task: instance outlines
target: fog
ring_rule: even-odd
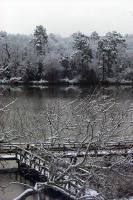
[[[104,34],[109,31],[116,30],[122,33],[132,33],[133,13],[133,0],[18,0],[0,0],[0,29],[11,33],[32,34],[35,26],[41,24],[50,32],[63,35],[63,36],[67,36],[79,30],[85,33],[90,33],[95,30],[100,34]]]

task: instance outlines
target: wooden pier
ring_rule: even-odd
[[[4,160],[16,160],[16,161],[18,164],[18,170],[25,176],[26,174],[26,177],[30,177],[31,180],[41,182],[46,182],[49,178],[51,174],[50,173],[51,169],[49,168],[50,164],[50,162],[31,152],[31,147],[29,150],[29,144],[28,146],[28,150],[21,147],[22,146],[26,146],[23,144],[19,146],[15,144],[2,144],[1,147],[0,152],[1,150],[0,157],[1,161]],[[64,182],[64,184],[58,185],[56,186],[60,188],[60,189],[67,197],[71,199],[75,199],[75,197],[80,190],[82,186],[81,181],[79,182],[78,178],[76,176],[74,181],[69,181],[69,183],[66,183],[65,182],[66,181],[67,182],[67,177],[65,177],[66,179],[65,181],[64,176],[62,179]],[[62,173],[65,168],[60,167],[60,171],[57,173]],[[77,182],[76,180],[77,178]]]

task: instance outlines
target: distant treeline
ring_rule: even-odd
[[[94,84],[100,81],[105,82],[112,82],[129,83],[133,81],[133,36],[129,35],[123,36],[115,31],[107,33],[105,36],[99,36],[97,32],[94,32],[90,35],[86,35],[80,32],[75,33],[71,36],[67,38],[64,38],[58,35],[50,34],[48,35],[45,28],[41,26],[37,26],[33,34],[28,36],[24,35],[16,35],[8,34],[2,31],[0,33],[0,81],[4,83],[16,82],[27,83],[33,82],[44,83],[59,83],[78,84],[82,83],[89,84]]]

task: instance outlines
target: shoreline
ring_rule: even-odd
[[[21,86],[19,85],[24,86],[65,86],[63,87],[69,86],[67,87],[72,86],[99,86],[97,85],[102,86],[133,86],[133,81],[121,81],[123,82],[118,81],[114,82],[108,81],[102,81],[92,82],[94,83],[90,82],[82,81],[73,83],[69,82],[61,81],[54,82],[38,81],[31,81],[27,82],[23,81],[16,81],[4,80],[0,80],[0,85],[17,86]]]

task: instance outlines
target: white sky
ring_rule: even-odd
[[[29,34],[33,33],[34,29],[35,29],[36,25],[43,25],[47,29],[48,33],[52,32],[58,34],[60,34],[64,36],[68,36],[74,32],[79,31],[90,34],[91,32],[96,30],[98,33],[103,34],[109,31],[116,30],[122,33],[133,33],[133,0],[0,0],[0,30],[4,30],[10,33],[18,33]]]

